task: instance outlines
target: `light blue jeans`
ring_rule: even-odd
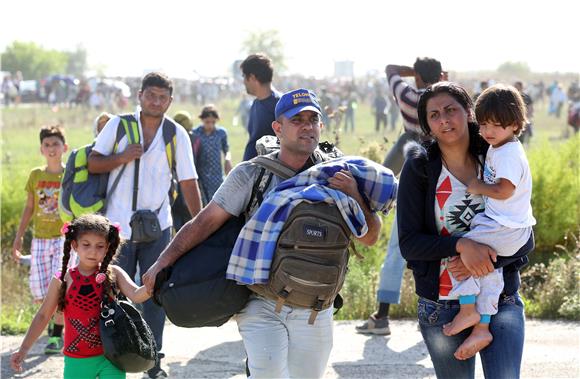
[[[405,267],[405,261],[401,254],[399,243],[396,216],[392,226],[390,239],[387,248],[385,259],[381,269],[379,285],[377,293],[377,299],[379,303],[398,304],[400,301],[400,294],[404,269]]]
[[[457,360],[453,354],[471,332],[471,327],[454,336],[447,336],[442,333],[442,326],[452,321],[460,308],[457,300],[443,300],[436,302],[421,297],[418,302],[418,319],[422,335],[433,363],[437,378],[473,379],[475,374],[475,357],[465,360]],[[507,296],[501,296],[499,302],[498,313],[491,318],[490,331],[493,336],[493,342],[479,353],[485,378],[502,379],[519,378],[524,344],[525,330],[524,306],[518,294]]]
[[[288,306],[284,306],[280,313],[275,313],[275,302],[256,295],[252,295],[246,307],[235,316],[248,358],[248,364],[251,378],[322,378],[326,369],[333,343],[333,311],[332,307],[318,313],[313,325],[307,324],[311,313],[310,309]]]

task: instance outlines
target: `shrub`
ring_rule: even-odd
[[[536,247],[538,251],[551,251],[555,245],[562,244],[567,233],[576,229],[580,224],[580,196],[579,167],[580,135],[558,145],[557,149],[545,142],[540,148],[532,149],[528,154],[533,180],[532,205],[537,224],[534,229],[536,238]]]
[[[558,245],[559,253],[554,253],[556,257],[547,263],[536,263],[522,274],[522,283],[521,292],[526,301],[526,313],[532,317],[547,318],[563,318],[575,320],[580,320],[580,297],[578,284],[580,279],[580,230],[577,235],[570,233],[565,245]]]
[[[9,253],[7,251],[2,254],[2,286],[1,290],[2,308],[0,319],[2,334],[17,334],[25,332],[30,324],[38,307],[33,303],[28,284],[28,268],[16,265],[9,257]]]

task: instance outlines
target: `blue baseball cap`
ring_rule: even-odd
[[[316,94],[310,90],[306,89],[298,89],[284,93],[278,101],[275,108],[275,117],[277,121],[281,115],[285,116],[286,118],[290,118],[299,113],[305,110],[313,111],[321,115],[322,113]]]

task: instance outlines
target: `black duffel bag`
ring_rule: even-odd
[[[100,335],[105,357],[121,370],[132,373],[147,371],[154,366],[158,358],[155,340],[152,331],[139,312],[131,303],[125,300],[104,296],[101,306],[100,323]],[[115,288],[113,284],[114,293]]]
[[[232,217],[219,229],[204,241],[177,260],[174,265],[159,272],[156,278],[153,299],[156,303],[164,308],[167,316],[173,324],[182,327],[190,327],[221,326],[244,307],[251,292],[245,285],[239,285],[233,281],[226,279],[226,272],[231,253],[239,233],[245,222],[244,217]]]

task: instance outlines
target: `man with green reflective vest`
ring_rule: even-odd
[[[174,176],[178,180],[189,212],[194,216],[201,210],[201,201],[190,141],[186,131],[164,115],[172,102],[173,83],[164,74],[153,72],[144,76],[138,96],[140,107],[134,115],[117,116],[111,119],[97,138],[94,148],[89,156],[88,167],[90,173],[99,173],[110,172],[108,184],[109,190],[118,175],[121,175],[116,189],[107,201],[106,216],[112,221],[121,224],[121,236],[128,241],[122,248],[117,263],[134,279],[138,264],[140,273],[146,272],[169,243],[172,223],[171,212],[171,195]],[[144,318],[152,329],[159,351],[162,347],[162,339],[165,316],[163,309],[149,300],[144,305]],[[144,240],[137,237],[136,229],[132,230],[130,224],[135,215],[144,212],[156,216],[158,222],[151,227],[161,230],[159,237],[153,240]],[[150,378],[167,377],[158,361],[156,366],[147,372]],[[125,128],[127,132],[116,147],[115,138],[119,127]],[[175,137],[166,142],[168,132]]]

